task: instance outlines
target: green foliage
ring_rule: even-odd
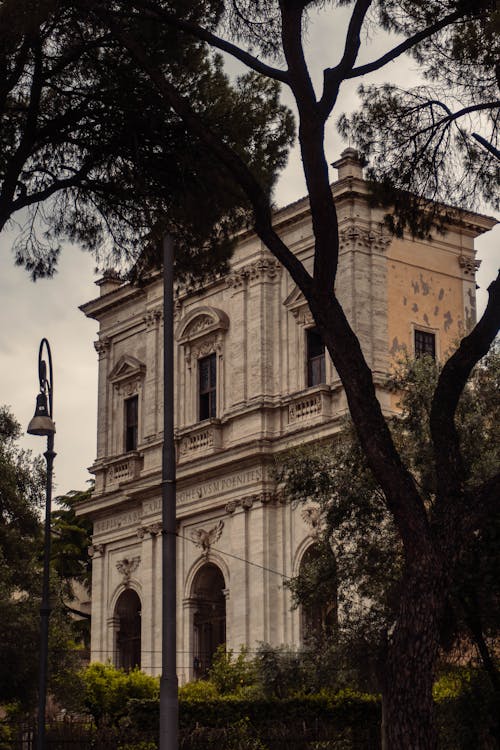
[[[233,694],[237,694],[241,690],[255,683],[256,676],[253,662],[248,659],[248,649],[242,646],[238,655],[234,658],[234,652],[230,649],[226,649],[225,645],[220,645],[215,652],[209,672],[209,680],[215,687],[220,695]]]
[[[117,724],[128,712],[128,704],[131,699],[155,699],[159,694],[159,680],[149,676],[137,669],[128,672],[114,667],[109,664],[91,663],[81,674],[81,678],[83,693],[83,704],[97,724],[106,723]]]
[[[187,702],[208,702],[216,699],[220,695],[214,682],[207,680],[195,680],[184,685],[179,688],[179,700]]]
[[[330,573],[330,582],[338,584],[337,595],[340,616],[335,638],[324,638],[310,645],[325,661],[328,655],[336,685],[356,684],[369,689],[378,689],[378,674],[385,645],[385,635],[394,621],[402,566],[401,548],[382,491],[373,478],[351,425],[347,422],[340,438],[333,445],[296,450],[277,469],[284,493],[295,503],[313,502],[319,507],[323,532],[322,544],[333,550],[335,561]],[[451,647],[464,632],[475,641],[478,634],[494,638],[500,626],[500,557],[499,553],[500,515],[495,514],[486,529],[476,535],[470,549],[464,550],[457,568],[453,592],[441,633],[443,647]],[[429,424],[429,414],[439,372],[439,366],[427,356],[414,360],[403,360],[388,384],[399,397],[400,416],[392,420],[391,429],[400,454],[415,478],[431,518],[436,490],[436,478]],[[500,400],[499,396],[500,356],[498,347],[494,347],[475,369],[458,405],[456,423],[464,458],[467,483],[471,488],[493,476],[500,462]],[[297,605],[320,608],[333,596],[320,583],[326,570],[322,555],[290,585]]]

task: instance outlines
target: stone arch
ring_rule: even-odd
[[[336,562],[334,553],[330,545],[322,542],[314,542],[307,545],[303,551],[298,564],[297,575],[302,576],[301,591],[302,602],[300,606],[300,640],[303,645],[332,636],[338,625],[338,583],[336,575]]]
[[[141,666],[141,619],[142,607],[140,598],[137,592],[131,588],[126,588],[118,595],[114,608],[115,646],[115,662],[117,667],[128,670]]]
[[[193,671],[195,679],[206,676],[216,650],[226,642],[226,582],[221,568],[212,561],[208,561],[199,567],[193,578],[190,593],[190,600],[192,604],[193,654]]]

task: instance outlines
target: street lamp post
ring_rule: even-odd
[[[44,454],[47,466],[46,477],[46,493],[44,539],[43,583],[40,613],[40,652],[39,677],[37,750],[45,750],[45,719],[47,684],[48,643],[50,608],[49,589],[51,530],[50,519],[51,511],[53,462],[55,457],[54,444],[55,425],[53,421],[53,376],[51,351],[47,339],[43,338],[40,344],[38,359],[38,370],[40,391],[37,396],[35,413],[27,428],[28,434],[43,436],[47,436],[47,449]],[[43,357],[45,348],[46,359]]]
[[[162,525],[163,529],[162,544],[162,670],[160,682],[160,723],[159,750],[178,750],[178,690],[176,666],[176,477],[174,431],[174,392],[173,307],[173,268],[174,256],[172,239],[168,234],[163,241],[164,322],[164,424],[162,460]]]

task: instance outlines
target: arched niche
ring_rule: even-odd
[[[329,544],[321,543],[315,543],[306,548],[300,563],[297,589],[301,603],[300,610],[300,619],[301,641],[306,646],[312,642],[331,637],[338,625],[338,585],[335,556]]]
[[[116,666],[123,669],[128,670],[141,666],[141,602],[137,593],[132,589],[126,589],[119,596],[115,606],[116,638]]]
[[[226,642],[226,584],[220,568],[212,563],[207,563],[200,568],[193,581],[191,597],[194,601],[193,624],[193,669],[195,678],[205,677],[212,663],[213,656],[218,647]]]

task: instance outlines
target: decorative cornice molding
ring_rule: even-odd
[[[339,250],[352,249],[355,247],[374,250],[381,252],[385,252],[391,241],[391,237],[383,233],[383,231],[377,232],[371,229],[364,228],[354,223],[339,230]]]
[[[460,267],[463,271],[464,275],[474,277],[479,268],[481,264],[481,260],[477,260],[463,255],[458,256],[458,262]]]
[[[147,330],[153,328],[157,327],[162,319],[163,315],[162,308],[159,307],[154,309],[147,311],[143,318],[145,325]]]

